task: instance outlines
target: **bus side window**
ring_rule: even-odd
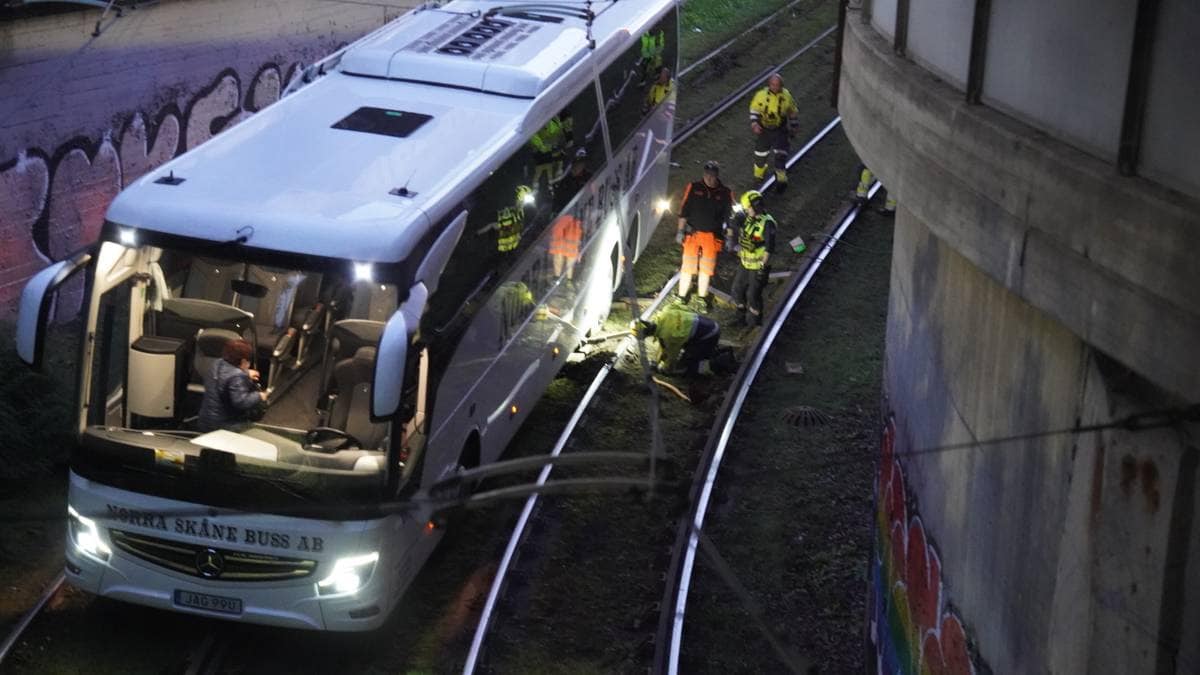
[[[602,72],[601,81],[610,136],[614,152],[619,152],[640,124],[653,110],[664,94],[655,91],[654,87],[664,68],[669,69],[665,76],[669,79],[675,79],[674,69],[677,62],[678,43],[676,9],[672,8],[667,14],[648,30]]]
[[[88,410],[88,424],[125,426],[125,412],[124,389],[129,353],[129,320],[132,283],[127,281],[105,293],[100,299],[96,335],[98,339],[93,352],[90,404]]]
[[[533,161],[553,161],[553,179],[548,186],[552,202],[551,212],[556,215],[561,213],[583,186],[604,167],[605,161],[598,103],[594,85],[589,81],[582,91],[549,122],[547,126],[553,126],[557,120],[569,120],[569,133],[561,136],[561,146],[549,157],[535,153]],[[540,130],[531,141],[533,145],[545,148]],[[539,193],[544,194],[544,190],[539,189]]]

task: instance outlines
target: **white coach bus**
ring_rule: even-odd
[[[79,312],[83,325],[78,404],[79,449],[71,456],[67,576],[71,584],[95,594],[164,609],[264,624],[333,631],[377,628],[395,606],[439,539],[423,490],[458,469],[495,461],[580,339],[607,315],[624,255],[637,256],[652,234],[666,190],[674,105],[673,87],[653,89],[676,63],[678,35],[675,0],[594,2],[594,20],[585,21],[578,2],[502,6],[499,2],[460,1],[413,11],[298,74],[280,101],[129,185],[112,203],[98,244],[32,277],[22,294],[16,346],[23,361],[38,366],[49,321]],[[196,425],[207,374],[228,340],[249,341],[268,396],[260,419],[204,433]]]

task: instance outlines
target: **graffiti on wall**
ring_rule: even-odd
[[[174,157],[234,125],[280,97],[285,69],[272,62],[260,67],[248,87],[244,88],[235,70],[224,70],[190,99],[182,110],[173,101],[149,116],[138,110],[114,116],[120,122],[97,138],[75,137],[48,151],[30,147],[0,166],[0,308],[13,306],[26,279],[51,262],[61,260],[97,238],[109,203],[123,187]]]
[[[975,671],[963,625],[958,615],[949,605],[942,582],[940,559],[933,544],[927,537],[920,517],[906,491],[903,468],[895,454],[895,422],[889,417],[881,443],[881,457],[876,483],[876,529],[872,581],[872,639],[875,645],[877,672],[929,675],[972,675]]]

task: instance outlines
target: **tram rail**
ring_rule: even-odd
[[[757,340],[748,351],[743,365],[726,395],[726,402],[708,439],[720,438],[719,450],[706,451],[696,476],[707,475],[710,469],[715,472],[749,387],[783,322],[841,235],[854,219],[849,214],[846,219],[824,243],[804,268],[789,273],[792,280],[783,303],[779,305]],[[538,496],[535,492],[528,498],[506,546],[475,631],[463,670],[464,675],[471,675],[478,669],[484,643],[495,619],[499,599],[503,594],[512,562],[526,536],[526,530],[538,502]],[[550,456],[557,457],[575,432],[580,420],[592,404],[599,389],[613,368],[635,343],[633,337],[627,337],[618,348],[614,357],[598,372],[560,434]],[[687,540],[689,555],[683,568],[675,560],[679,543],[672,551],[672,571],[667,575],[668,589],[678,587],[682,581],[685,590],[690,576],[696,543]],[[824,126],[787,160],[786,167],[790,171],[842,121],[838,115]],[[689,510],[694,520],[696,511],[700,512],[699,521],[702,525],[715,474],[701,485],[707,486],[699,496],[693,495],[689,501]],[[641,316],[646,319],[659,307],[678,281],[677,273],[664,286]],[[554,467],[546,464],[538,478],[538,485],[544,484]],[[768,190],[776,181],[772,175],[759,186],[760,191]],[[850,212],[856,217],[861,205],[856,205]],[[715,119],[717,115],[705,115],[706,122]],[[878,188],[877,182],[871,189],[872,197]]]
[[[528,496],[507,544],[474,635],[463,672],[474,673],[478,668],[488,632],[493,625],[495,613],[503,593],[508,574],[539,502],[539,493],[534,492]],[[672,148],[679,146],[757,88],[770,73],[777,71],[799,58],[833,34],[837,28],[836,24],[830,26],[785,59],[764,69],[741,85],[700,116],[687,121],[672,140]],[[204,633],[186,659],[183,672],[187,675],[201,675],[220,672],[234,639],[229,626],[214,626]],[[550,456],[558,457],[574,433],[580,421],[610,373],[637,342],[628,336],[620,344],[615,355],[597,374],[555,444]],[[0,645],[1,668],[25,633],[65,584],[65,573],[60,572],[37,601],[18,621]],[[801,0],[794,0],[720,45],[680,71],[679,78],[684,77],[780,15],[798,5]],[[835,117],[787,159],[786,167],[790,170],[840,123],[840,117]],[[763,337],[770,332],[772,341],[786,315],[775,315],[750,351],[760,363],[767,350],[760,347]],[[669,295],[678,280],[678,273],[668,281],[641,315],[645,317],[652,315]],[[537,485],[544,485],[553,469],[553,464],[547,464],[538,475]],[[824,242],[819,255],[821,262],[841,233]],[[802,274],[792,273],[793,278],[811,278],[808,270],[820,264],[815,257]],[[769,176],[760,187],[760,191],[765,191],[775,184],[775,176]],[[793,291],[789,290],[788,311],[794,304]],[[733,386],[738,386],[744,366]]]
[[[792,9],[803,0],[792,0],[792,1],[738,34],[732,37],[717,47],[679,71],[679,78],[686,77],[697,68],[711,60],[742,39],[747,35],[761,28],[777,18],[781,14]]]
[[[823,241],[819,250],[802,274],[795,275],[786,292],[786,299],[776,305],[769,320],[759,338],[751,347],[732,383],[708,437],[700,464],[696,470],[689,499],[687,516],[681,521],[671,555],[671,565],[666,576],[666,586],[655,643],[654,673],[677,673],[690,583],[705,518],[726,449],[748,393],[778,333],[817,272],[865,206],[864,202],[854,205],[843,217],[831,236]],[[868,201],[882,186],[876,180],[869,188]],[[799,673],[806,669],[794,661],[788,664]]]
[[[3,643],[0,643],[0,665],[2,665],[20,639],[33,621],[49,602],[62,588],[65,582],[65,572],[60,571],[53,581],[47,587],[34,605],[20,618],[6,637]]]
[[[672,139],[672,149],[686,141],[695,133],[706,126],[736,103],[743,100],[746,96],[760,86],[769,75],[780,70],[802,56],[837,31],[837,24],[830,26],[799,49],[780,62],[766,67],[726,96],[717,104],[702,115],[687,121]]]

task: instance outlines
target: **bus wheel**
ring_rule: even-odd
[[[446,492],[441,496],[453,503],[450,507],[441,512],[439,526],[451,526],[461,519],[466,502],[475,491],[475,484],[468,482],[461,482],[453,492]],[[478,467],[480,463],[480,441],[477,433],[473,432],[464,444],[456,464],[456,471],[462,471]]]
[[[457,467],[460,470],[467,470],[476,468],[480,465],[481,457],[481,443],[478,433],[473,432],[464,444],[459,457]],[[472,485],[464,483],[460,487],[458,496],[463,499],[467,497],[474,491]]]

